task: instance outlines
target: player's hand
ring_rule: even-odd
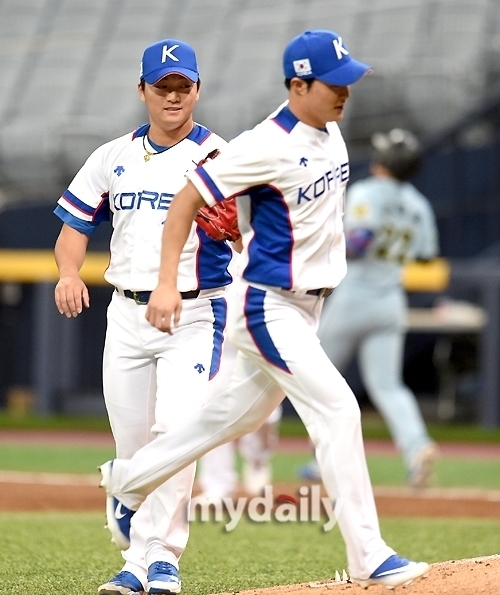
[[[146,318],[151,325],[163,332],[172,334],[175,327],[178,325],[182,308],[182,299],[178,290],[174,287],[163,285],[159,285],[151,294],[146,311]]]
[[[90,304],[88,289],[85,284],[79,276],[73,277],[66,276],[60,279],[55,288],[55,302],[59,312],[69,317],[75,317],[82,312],[83,307],[88,308]]]

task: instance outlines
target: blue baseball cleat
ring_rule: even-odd
[[[122,571],[112,578],[106,583],[102,585],[98,588],[98,595],[144,595],[144,590],[143,586],[137,577],[133,573],[126,571]]]
[[[308,463],[300,468],[298,474],[299,478],[310,481],[321,482],[322,480],[321,475],[318,464],[316,459],[311,459]]]
[[[181,593],[181,582],[177,568],[168,562],[162,561],[158,561],[150,565],[148,569],[148,576],[147,591],[149,595],[164,595]]]
[[[107,496],[106,501],[106,516],[107,522],[106,527],[110,532],[112,536],[111,542],[115,544],[120,550],[127,550],[130,546],[130,527],[132,516],[136,513],[125,506],[116,498],[111,493],[111,477],[113,461],[108,461],[99,467],[102,476],[102,480],[100,485],[106,489]]]
[[[361,587],[366,588],[372,585],[383,585],[390,589],[411,583],[415,579],[421,577],[427,574],[429,569],[429,564],[422,562],[414,562],[396,555],[392,555],[376,569],[368,579],[358,579],[351,577],[352,582],[360,585]]]

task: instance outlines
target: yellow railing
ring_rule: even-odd
[[[0,250],[0,282],[16,282],[31,283],[57,281],[58,273],[52,250]],[[439,258],[427,263],[411,263],[406,266],[403,273],[403,280],[405,288],[409,291],[422,291],[437,292],[444,291],[449,284],[450,270],[449,263],[444,259]],[[81,273],[82,279],[87,283],[93,285],[107,285],[103,275],[109,261],[109,254],[104,252],[88,252]]]
[[[2,249],[0,253],[0,282],[10,282],[33,283],[57,281],[59,277],[53,251],[49,250],[12,250]],[[109,253],[88,252],[81,272],[82,279],[87,283],[93,285],[108,285],[103,276],[109,261]]]
[[[403,271],[403,283],[407,291],[414,292],[420,291],[423,292],[442,292],[448,287],[450,279],[450,266],[448,261],[442,258],[438,258],[426,263],[413,262],[406,265]]]

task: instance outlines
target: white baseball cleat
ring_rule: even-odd
[[[243,467],[242,476],[243,487],[246,493],[252,496],[257,496],[262,494],[266,486],[271,484],[272,480],[272,473],[271,466],[267,463],[263,463],[245,462]]]
[[[111,478],[113,461],[108,461],[99,467],[102,476],[102,480],[100,486],[105,488],[107,493],[106,502],[106,515],[107,523],[105,527],[109,530],[112,536],[111,542],[115,544],[120,550],[127,550],[130,546],[130,529],[131,519],[135,512],[125,506],[116,498],[111,494]]]
[[[368,579],[359,579],[351,577],[351,582],[358,584],[365,589],[372,585],[383,585],[390,589],[411,583],[415,579],[426,576],[429,570],[429,564],[422,562],[414,562],[400,557],[396,555],[392,555],[374,571]]]
[[[438,454],[438,450],[435,444],[431,444],[422,448],[415,457],[408,475],[408,483],[410,487],[420,489],[429,487],[432,479],[434,464]]]

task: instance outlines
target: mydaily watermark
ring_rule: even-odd
[[[322,526],[324,533],[332,530],[336,524],[342,505],[341,498],[333,502],[330,498],[321,496],[321,486],[317,485],[309,486],[301,486],[296,497],[282,494],[275,496],[271,484],[264,488],[264,495],[250,497],[244,496],[237,498],[226,497],[211,501],[204,496],[196,496],[192,498],[188,517],[190,521],[212,522],[212,521],[224,523],[224,530],[228,532],[233,531],[244,516],[254,522],[277,522],[281,523],[294,522],[319,522],[327,517]]]

